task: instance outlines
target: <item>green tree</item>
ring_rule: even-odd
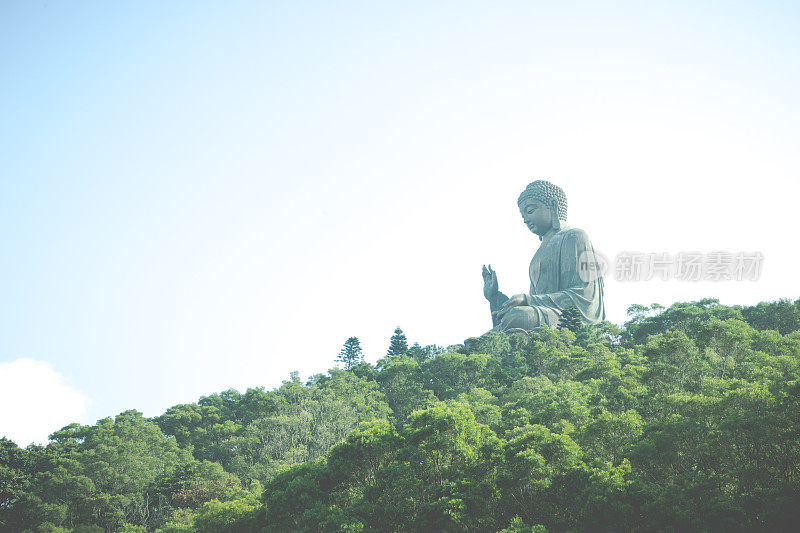
[[[409,350],[408,344],[406,336],[400,327],[397,327],[394,332],[390,340],[390,345],[387,353],[387,357],[406,355]]]
[[[363,361],[362,351],[358,337],[350,337],[345,342],[336,360],[344,366],[345,370],[349,370],[358,364]]]
[[[408,350],[407,355],[419,363],[422,364],[438,355],[446,352],[446,350],[442,347],[435,345],[420,346],[418,343],[414,343]]]
[[[257,501],[248,498],[224,502],[213,500],[203,505],[194,519],[194,528],[197,533],[255,533],[261,530],[259,519],[261,507]]]
[[[25,525],[32,526],[44,522],[76,528],[94,526],[114,530],[124,523],[151,528],[158,526],[172,510],[168,491],[162,490],[163,479],[174,475],[177,469],[194,461],[188,451],[180,449],[175,440],[165,437],[156,423],[135,411],[126,411],[113,419],[107,418],[92,426],[70,425],[50,435],[52,441],[46,448],[32,448],[27,467],[31,481],[32,492],[26,502],[35,509],[35,521]]]
[[[32,493],[32,481],[29,470],[30,453],[26,450],[20,448],[12,441],[3,437],[0,441],[0,531],[10,531],[21,530],[33,520],[37,510],[36,498]]]
[[[477,354],[469,355],[454,353],[445,353],[437,356],[423,365],[423,378],[439,399],[450,399],[475,387],[492,388],[492,368],[497,365],[497,360],[490,356]]]
[[[402,424],[406,419],[414,410],[424,409],[434,404],[436,399],[432,391],[426,389],[421,367],[414,359],[405,356],[387,357],[378,361],[378,371],[376,378],[396,419]]]
[[[158,531],[162,533],[232,531],[545,531],[790,531],[800,520],[800,331],[793,330],[795,301],[768,302],[751,307],[729,307],[708,299],[669,306],[631,306],[631,318],[622,329],[608,324],[585,326],[578,336],[568,329],[541,328],[528,335],[493,332],[452,347],[446,354],[433,347],[400,348],[374,365],[361,361],[345,370],[334,368],[302,382],[295,372],[276,389],[230,390],[200,398],[196,403],[175,406],[153,421],[132,410],[87,426],[72,424],[54,433],[49,445],[20,448],[7,439],[0,439],[0,531]]]
[[[567,329],[576,334],[581,330],[583,326],[581,313],[576,306],[572,305],[562,311],[562,313],[559,319],[558,328],[561,329]]]
[[[793,302],[788,299],[781,299],[774,302],[761,302],[754,306],[742,308],[741,312],[745,320],[753,327],[758,330],[774,330],[783,335],[800,330],[800,298]]]

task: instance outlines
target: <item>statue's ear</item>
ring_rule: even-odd
[[[558,216],[558,208],[556,199],[551,199],[550,205],[551,217],[551,224],[553,228],[558,232],[561,228],[561,222]]]

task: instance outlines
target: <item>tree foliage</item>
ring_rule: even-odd
[[[800,522],[800,322],[796,321],[797,302],[784,300],[747,307],[727,307],[709,299],[670,306],[631,306],[629,321],[621,328],[608,323],[582,327],[577,335],[567,327],[510,335],[493,332],[451,348],[408,346],[404,334],[390,353],[373,365],[359,360],[302,382],[296,373],[274,390],[227,391],[174,407],[152,420],[133,410],[88,426],[73,424],[53,433],[49,445],[20,448],[7,439],[0,439],[0,531],[119,531],[128,532],[413,531],[493,532],[554,531],[789,531]]]
[[[336,360],[343,365],[345,370],[349,370],[358,364],[363,361],[363,357],[362,350],[359,339],[356,337],[351,337],[347,339]]]
[[[576,334],[582,329],[582,315],[576,306],[572,305],[564,309],[559,319],[558,328],[565,328]]]
[[[406,355],[409,350],[408,344],[406,336],[400,327],[397,327],[394,332],[390,340],[390,345],[387,352],[387,357]]]

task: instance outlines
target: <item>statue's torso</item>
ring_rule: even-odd
[[[531,284],[530,293],[534,307],[553,310],[558,315],[567,305],[575,305],[581,312],[586,323],[597,323],[605,318],[603,298],[603,280],[599,271],[588,277],[582,277],[580,263],[584,253],[594,253],[592,245],[586,233],[578,228],[564,228],[544,238],[533,258],[529,270]]]
[[[530,294],[545,294],[555,292],[562,289],[559,285],[561,264],[560,256],[561,246],[564,236],[569,232],[574,230],[565,228],[551,235],[547,238],[543,240],[533,257],[530,267],[529,272],[531,283]]]

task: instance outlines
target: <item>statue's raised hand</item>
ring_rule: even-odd
[[[497,296],[499,289],[496,272],[492,268],[490,264],[488,267],[484,265],[482,270],[482,274],[484,282],[484,286],[483,290],[485,298],[490,301],[493,301]]]

